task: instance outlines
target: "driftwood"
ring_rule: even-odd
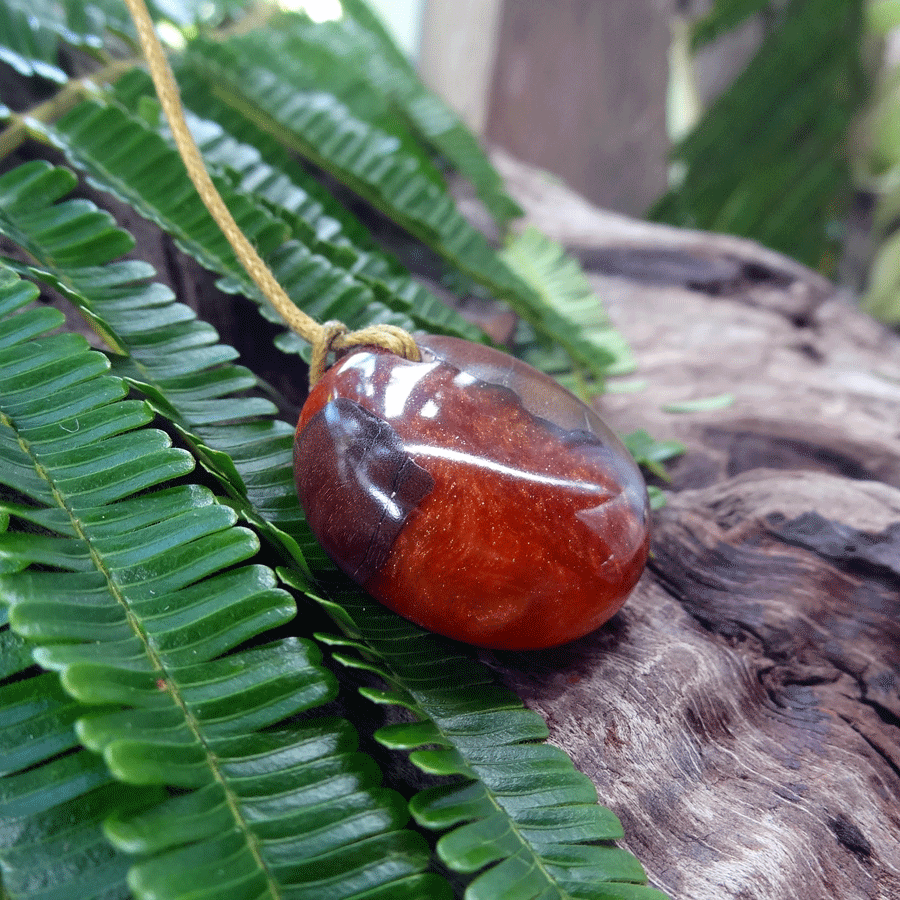
[[[617,325],[634,348],[643,391],[605,395],[599,405],[610,423],[623,432],[645,427],[655,438],[682,440],[688,451],[673,465],[667,505],[656,516],[652,564],[622,612],[595,634],[551,653],[485,656],[504,679],[549,720],[553,742],[565,748],[624,822],[627,846],[643,861],[653,883],[678,900],[899,900],[900,890],[900,339],[862,315],[819,276],[748,241],[651,225],[600,212],[538,172],[501,157],[496,160],[531,221],[581,256]],[[704,412],[666,413],[665,406],[724,393],[735,396],[729,407]]]

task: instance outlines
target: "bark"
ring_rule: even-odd
[[[600,410],[618,430],[647,429],[655,438],[682,440],[687,452],[672,466],[667,505],[656,516],[651,565],[623,611],[597,633],[552,653],[485,656],[530,705],[548,718],[553,741],[567,750],[624,822],[627,846],[645,865],[652,883],[679,900],[898,900],[900,893],[900,338],[859,313],[827,280],[776,254],[741,239],[648,225],[594,209],[565,188],[506,158],[497,157],[510,189],[537,225],[581,256],[614,320],[634,348],[642,390],[603,396]],[[723,394],[734,395],[725,409],[669,413],[667,405]]]

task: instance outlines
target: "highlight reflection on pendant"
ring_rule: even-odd
[[[458,463],[462,466],[472,466],[486,469],[500,476],[518,479],[536,484],[589,494],[595,498],[599,496],[608,498],[612,496],[608,490],[599,484],[583,481],[574,481],[570,479],[517,468],[486,458],[450,448],[415,444],[406,446],[406,451],[415,458],[419,457],[426,458],[431,457]]]

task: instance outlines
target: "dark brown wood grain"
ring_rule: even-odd
[[[605,395],[599,407],[622,432],[644,427],[659,439],[680,439],[687,451],[673,466],[666,507],[657,513],[650,566],[630,601],[606,627],[574,644],[549,653],[505,655],[487,659],[550,724],[552,741],[565,748],[624,822],[627,846],[643,861],[653,883],[679,900],[895,900],[900,897],[900,338],[856,311],[854,304],[817,275],[748,241],[645,224],[594,209],[573,193],[505,157],[498,157],[511,189],[534,223],[576,251],[635,353],[642,390]],[[714,412],[672,413],[666,406],[728,393],[734,401]]]

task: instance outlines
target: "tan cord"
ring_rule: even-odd
[[[291,300],[235,221],[211,179],[198,148],[187,126],[177,86],[143,0],[126,0],[162,108],[189,176],[206,207],[223,232],[248,275],[292,330],[312,345],[312,362],[310,368],[310,386],[314,385],[325,371],[329,352],[362,345],[380,346],[408,360],[419,361],[422,356],[410,333],[391,325],[372,326],[352,332],[340,323],[331,322],[321,325],[298,308]]]

